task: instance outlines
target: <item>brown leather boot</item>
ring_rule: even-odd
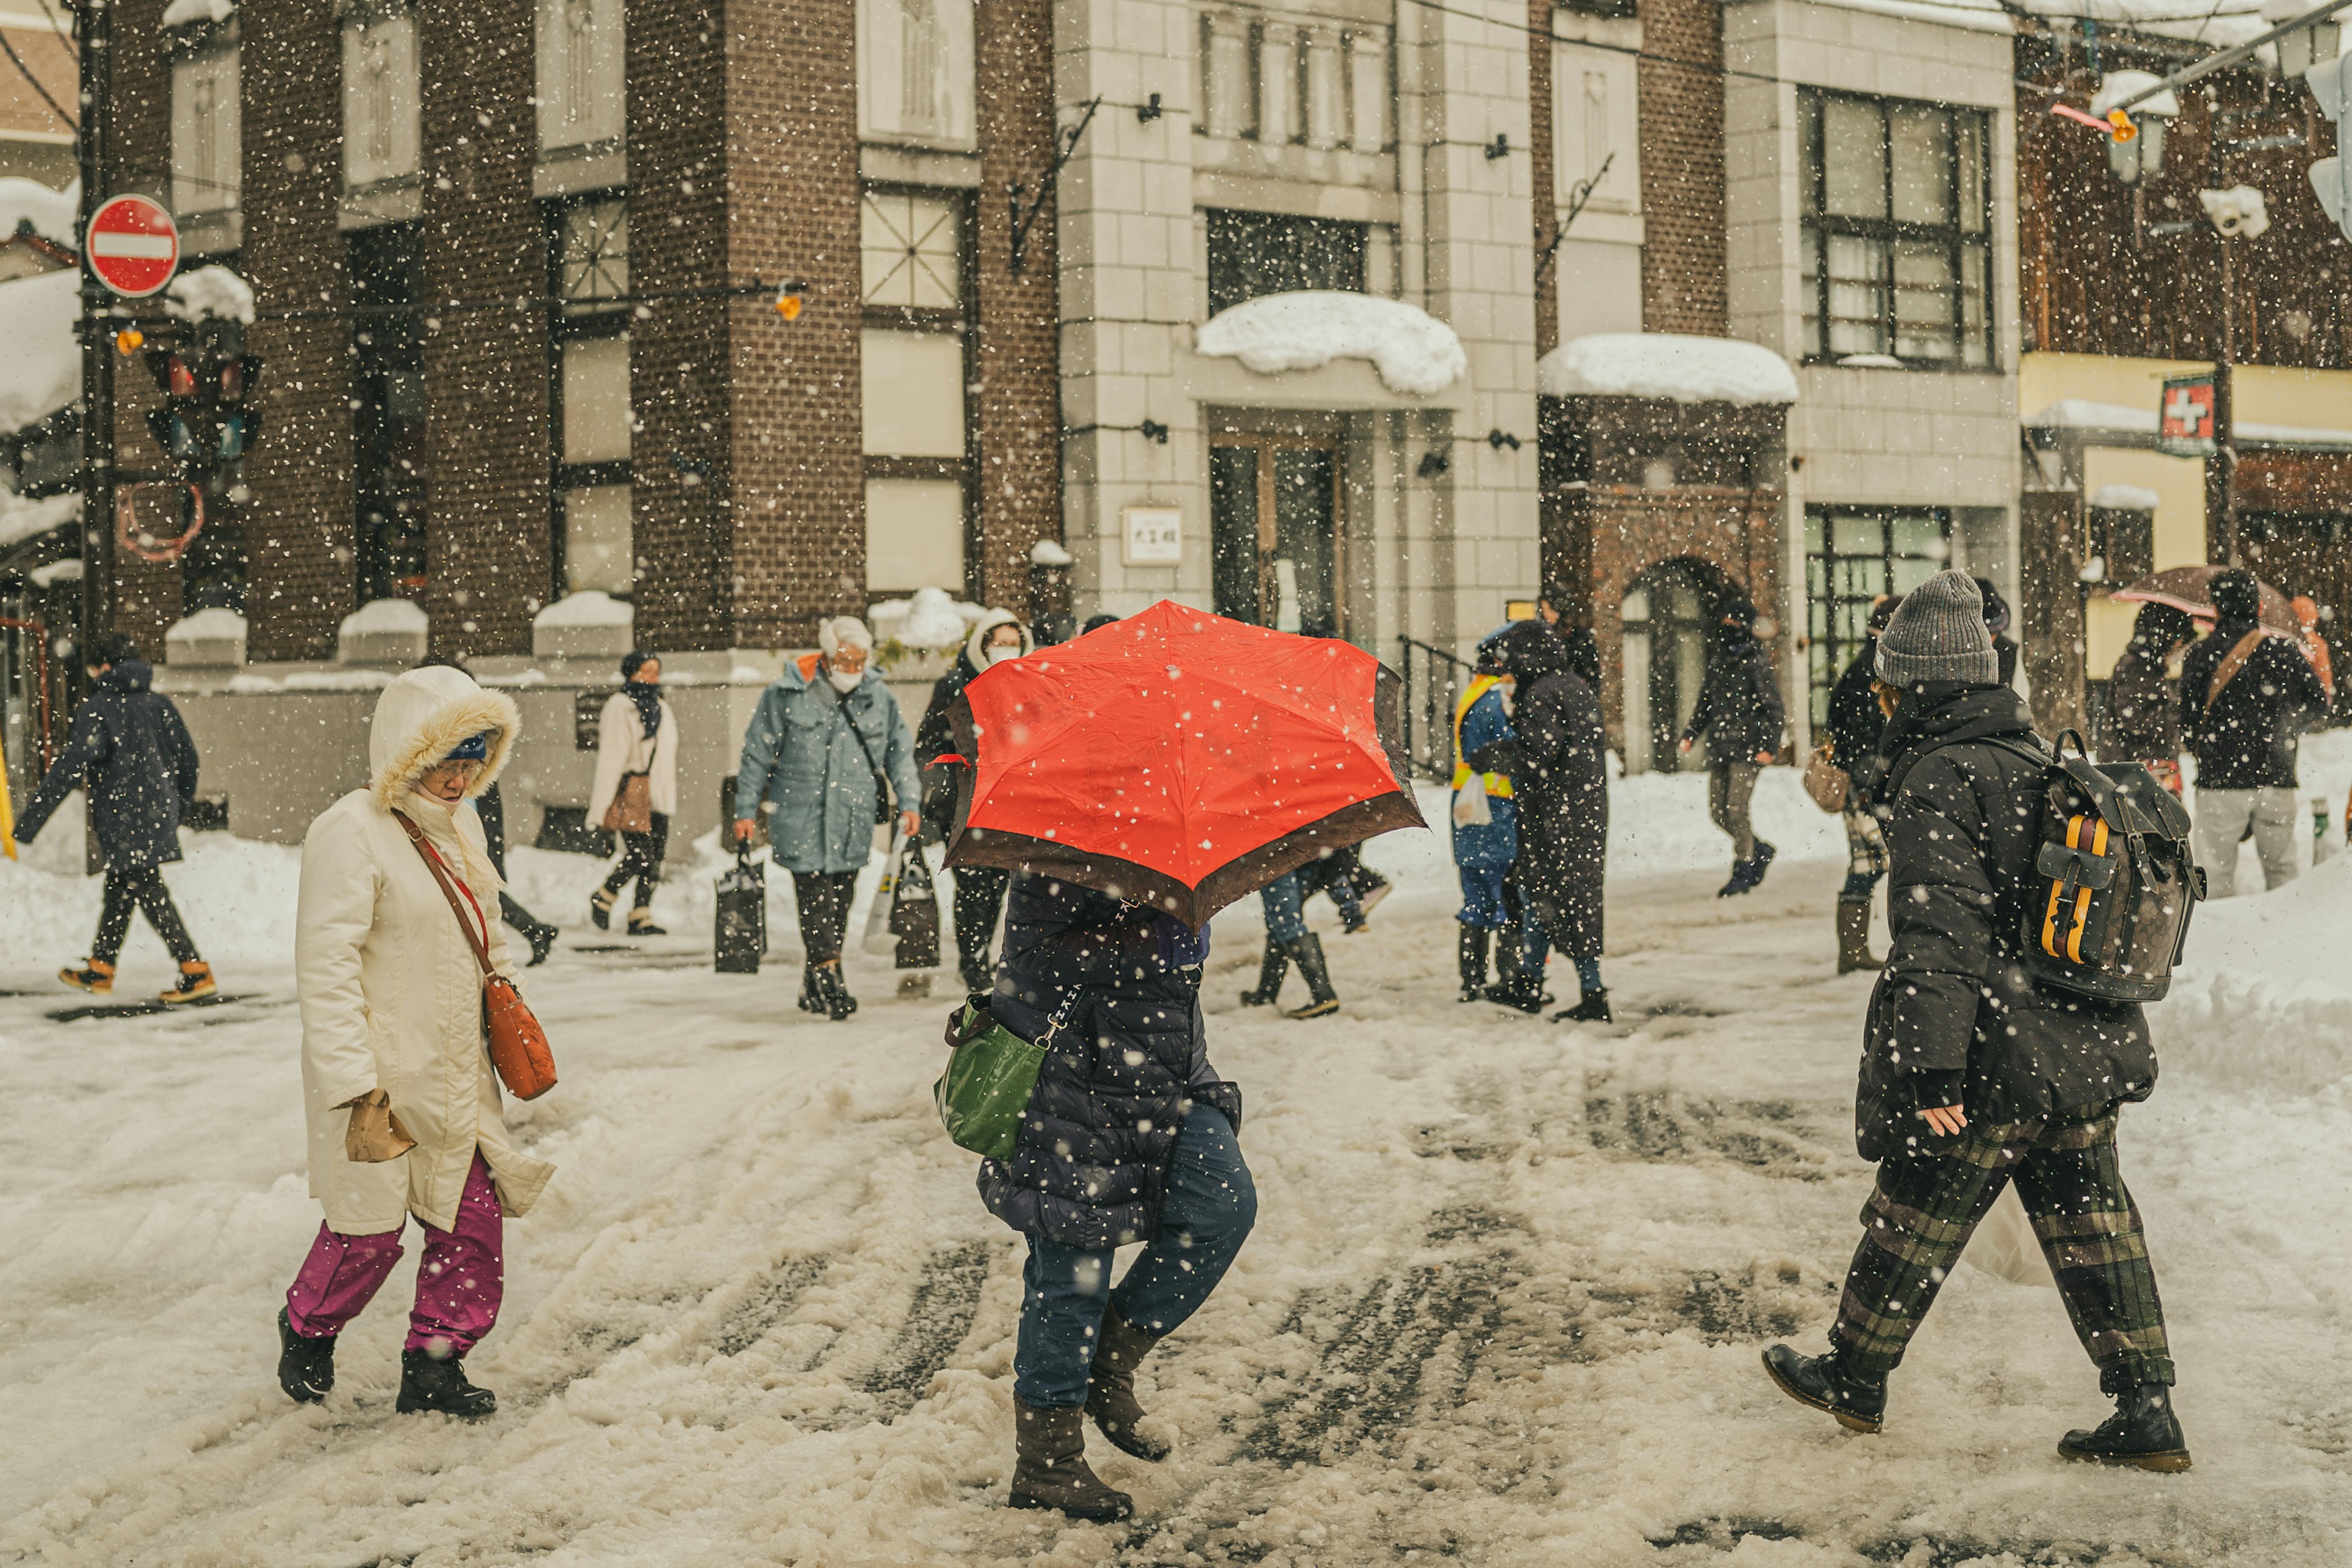
[[[1134,1505],[1129,1495],[1109,1489],[1094,1475],[1085,1458],[1083,1408],[1037,1409],[1015,1398],[1016,1462],[1008,1499],[1010,1507],[1058,1510],[1072,1518],[1096,1522],[1114,1522],[1132,1516]]]
[[[1107,1310],[1099,1331],[1099,1343],[1091,1365],[1089,1390],[1085,1410],[1106,1437],[1121,1450],[1136,1458],[1156,1462],[1168,1457],[1170,1444],[1139,1432],[1138,1424],[1147,1416],[1134,1392],[1134,1371],[1159,1342],[1112,1310]]]
[[[1868,945],[1871,905],[1841,901],[1836,906],[1836,924],[1839,952],[1838,973],[1882,970],[1885,962],[1883,956],[1871,953]]]

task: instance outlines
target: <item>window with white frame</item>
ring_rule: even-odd
[[[537,18],[537,108],[541,146],[544,149],[571,148],[620,140],[625,133],[625,39],[623,0],[539,0]]]
[[[856,9],[860,137],[961,151],[976,146],[976,66],[973,0],[861,0]]]
[[[631,399],[626,203],[610,195],[562,202],[551,209],[551,268],[557,305],[551,321],[555,587],[559,595],[594,589],[626,597],[636,575],[632,527],[634,416]]]
[[[415,175],[419,167],[419,100],[416,20],[414,8],[399,0],[383,2],[347,11],[342,30],[345,184],[356,189]]]
[[[1992,361],[1990,164],[1990,117],[1986,110],[1807,89],[1799,89],[1803,341],[1806,357],[1818,360],[1881,359],[1929,367],[1987,367]]]
[[[183,215],[234,209],[238,205],[241,177],[240,51],[233,24],[201,39],[190,38],[176,46],[173,61],[171,121],[173,205]]]
[[[867,588],[879,594],[938,585],[961,594],[965,585],[971,507],[967,458],[969,297],[966,201],[958,192],[876,187],[863,196],[862,230],[865,327],[861,337]]]

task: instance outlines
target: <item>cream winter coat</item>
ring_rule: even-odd
[[[648,775],[652,811],[667,816],[677,815],[677,726],[675,714],[665,699],[659,702],[660,721],[654,738],[646,739],[635,704],[625,692],[615,692],[604,704],[600,718],[598,753],[585,821],[592,826],[600,826],[625,773],[643,773]]]
[[[448,668],[410,670],[388,685],[376,708],[370,741],[372,784],[338,801],[311,824],[302,849],[296,951],[311,1194],[321,1201],[330,1230],[351,1236],[395,1231],[408,1212],[438,1229],[451,1229],[476,1148],[489,1164],[505,1214],[527,1213],[554,1168],[512,1149],[503,1123],[499,1085],[486,1051],[479,965],[436,880],[391,812],[397,807],[424,832],[486,910],[490,962],[513,979],[498,915],[499,886],[471,798],[451,811],[413,791],[422,773],[470,735],[491,731],[488,758],[471,793],[488,787],[509,754],[520,721],[513,702]],[[381,1086],[417,1147],[390,1163],[353,1163],[343,1155],[350,1101]]]

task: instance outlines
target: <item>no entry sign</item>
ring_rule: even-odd
[[[169,212],[152,199],[139,195],[122,195],[109,199],[93,214],[85,238],[85,254],[93,275],[116,294],[131,297],[150,296],[163,288],[174,272],[180,253],[175,224]]]

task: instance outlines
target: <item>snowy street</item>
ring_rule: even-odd
[[[1019,1239],[984,1213],[929,1101],[947,999],[897,1003],[887,961],[852,952],[860,1013],[838,1026],[792,1010],[799,963],[783,878],[771,872],[771,955],[759,977],[710,973],[711,856],[677,855],[659,910],[674,935],[635,945],[584,926],[596,861],[518,850],[517,892],[567,934],[530,984],[562,1068],[558,1090],[508,1115],[523,1147],[562,1167],[537,1212],[509,1226],[505,1316],[467,1365],[501,1409],[477,1426],[391,1409],[416,1235],[392,1285],[341,1341],[338,1388],[322,1407],[295,1407],[276,1387],[273,1314],[320,1217],[306,1192],[290,961],[295,851],[197,835],[171,880],[221,977],[222,1004],[167,1016],[86,1017],[49,972],[81,951],[98,894],[62,831],[0,879],[0,1561],[72,1564],[1358,1563],[1449,1559],[1481,1564],[2340,1564],[2352,1555],[2352,984],[2342,977],[2352,859],[2341,856],[2278,894],[2204,910],[2171,1000],[2153,1010],[2165,1076],[2152,1102],[2125,1111],[2122,1151],[2164,1287],[2194,1471],[2176,1478],[2063,1465],[2053,1445],[2108,1411],[2054,1292],[1962,1268],[1895,1379],[1885,1436],[1853,1437],[1772,1389],[1757,1357],[1776,1338],[1819,1350],[1870,1179],[1850,1134],[1866,975],[1835,976],[1830,918],[1843,839],[1779,768],[1759,794],[1759,827],[1784,854],[1758,894],[1718,902],[1726,857],[1705,818],[1703,779],[1647,775],[1615,790],[1607,962],[1617,1025],[1576,1027],[1454,1001],[1452,873],[1442,831],[1376,839],[1366,857],[1400,885],[1356,938],[1316,907],[1345,1011],[1301,1024],[1236,1005],[1257,964],[1255,900],[1216,919],[1208,998],[1212,1057],[1248,1097],[1242,1142],[1261,1190],[1260,1225],[1223,1288],[1144,1367],[1141,1392],[1182,1440],[1162,1466],[1132,1461],[1090,1434],[1092,1461],[1140,1510],[1118,1527],[1005,1510]],[[143,925],[126,952],[119,1002],[152,992],[167,966]],[[2335,737],[2306,748],[2306,777],[2344,783]]]

